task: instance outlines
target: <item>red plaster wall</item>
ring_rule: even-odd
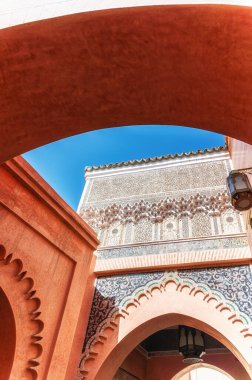
[[[68,380],[74,378],[83,340],[83,335],[86,327],[93,290],[94,277],[93,273],[94,261],[93,252],[97,245],[96,234],[78,216],[20,156],[0,166],[0,242],[4,247],[7,255],[12,253],[12,261],[21,260],[23,269],[34,284],[33,288],[36,292],[36,296],[41,304],[39,310],[41,314],[38,318],[43,322],[44,327],[40,334],[43,338],[40,343],[43,349],[42,354],[37,360],[39,364],[36,368],[38,375],[38,379],[45,380]],[[11,380],[29,379],[22,376],[21,369],[23,365],[22,359],[15,359],[15,366],[20,365],[20,373],[16,372],[11,376]],[[22,320],[23,316],[16,310],[15,318]],[[7,286],[0,273],[0,286]],[[11,292],[15,294],[15,282],[13,282]],[[17,350],[21,339],[17,339]],[[26,357],[27,362],[33,357]],[[35,355],[31,351],[31,356]]]
[[[252,143],[251,125],[252,117],[252,7],[216,5],[159,6],[113,9],[95,12],[88,12],[25,24],[0,30],[0,108],[1,140],[0,162],[36,147],[61,138],[91,130],[126,125],[159,124],[189,126],[214,131]]]
[[[186,367],[182,360],[182,356],[167,356],[163,357],[153,357],[147,361],[147,373],[146,380],[170,380],[174,376],[180,371]],[[232,376],[237,380],[250,380],[248,376],[239,362],[231,353],[223,354],[211,354],[204,356],[204,361],[209,364],[211,364],[223,370]]]
[[[122,364],[120,367],[141,380],[145,380],[146,378],[146,370],[147,360],[145,356],[136,349],[130,353],[126,359]]]

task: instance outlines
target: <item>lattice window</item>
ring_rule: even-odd
[[[151,241],[153,240],[152,233],[152,224],[149,220],[145,219],[143,219],[138,222],[138,223],[134,225],[134,242],[146,242]]]
[[[203,212],[199,212],[195,214],[192,219],[192,233],[193,237],[206,236],[210,236],[212,235],[212,231],[210,219],[210,216],[206,214]]]
[[[125,235],[123,243],[126,244],[130,244],[132,242],[133,238],[133,225],[132,223],[128,223],[124,226],[125,230]]]

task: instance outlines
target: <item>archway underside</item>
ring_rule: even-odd
[[[1,151],[0,162],[31,149],[61,138],[87,131],[103,128],[128,125],[159,124],[173,124],[195,127],[222,133],[252,144],[251,126],[252,118],[252,9],[248,7],[213,5],[159,6],[128,8],[78,14],[26,24],[0,31],[0,80],[2,87],[0,94]]]

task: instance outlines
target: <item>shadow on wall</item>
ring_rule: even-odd
[[[15,350],[16,340],[16,330],[14,317],[12,309],[10,304],[2,288],[0,288],[0,355],[1,361],[0,380],[5,380],[9,378],[12,368]]]

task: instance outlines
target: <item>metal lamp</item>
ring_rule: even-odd
[[[227,183],[231,196],[231,201],[234,208],[240,211],[245,211],[251,208],[252,206],[252,188],[248,177],[245,173],[241,171],[233,170],[233,172],[232,170],[227,178]]]
[[[202,332],[196,329],[186,326],[179,326],[179,350],[180,354],[184,357],[183,362],[187,364],[193,364],[198,363],[203,361],[202,357],[205,353],[205,347],[204,336]]]

